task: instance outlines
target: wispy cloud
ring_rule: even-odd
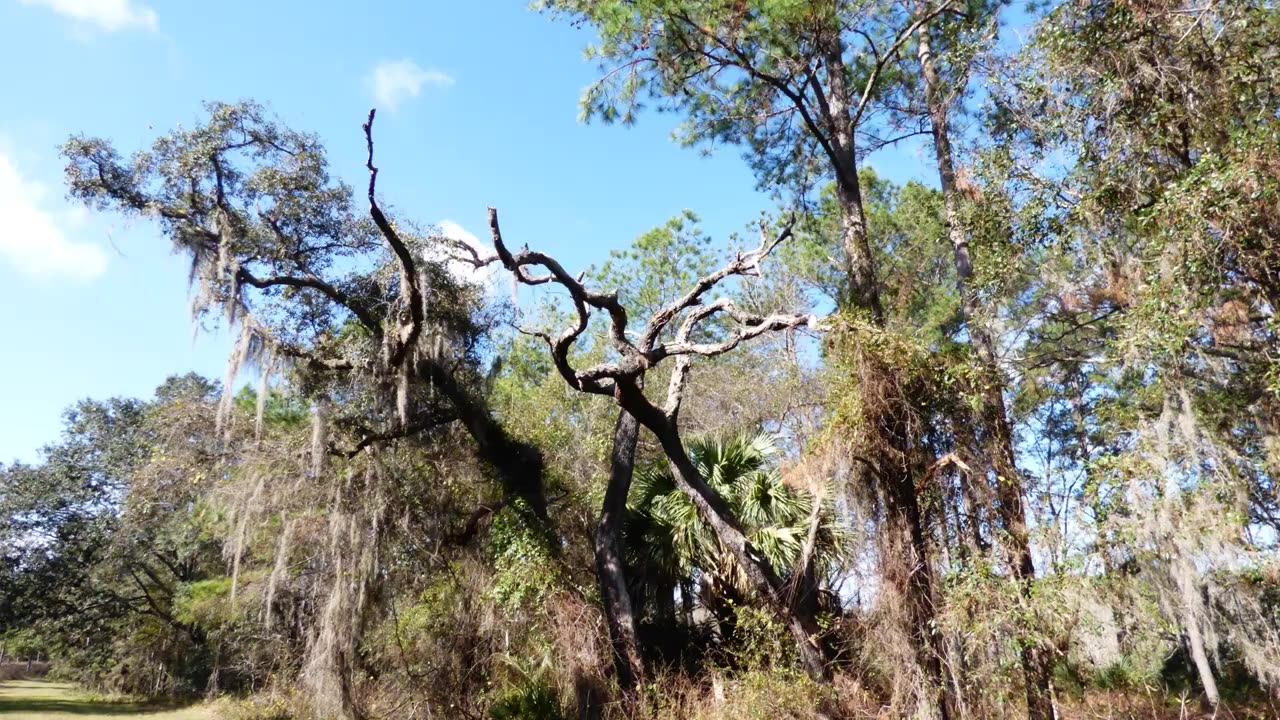
[[[454,79],[445,72],[431,68],[422,68],[412,60],[406,58],[393,61],[389,60],[379,63],[366,78],[366,82],[378,105],[394,111],[405,100],[417,97],[424,86],[447,86],[453,84]]]
[[[45,7],[63,16],[84,24],[95,26],[103,31],[110,32],[132,28],[139,28],[151,31],[158,30],[158,14],[147,5],[128,0],[19,0],[24,5]]]
[[[23,274],[40,279],[63,278],[77,280],[89,280],[102,274],[107,268],[107,257],[102,248],[94,244],[73,242],[66,237],[52,213],[41,206],[46,191],[37,183],[24,179],[16,166],[4,152],[0,150],[0,260],[6,261]]]
[[[493,248],[485,245],[472,233],[455,221],[444,219],[437,224],[441,234],[445,237],[462,242],[473,248],[481,258],[493,254]],[[497,264],[493,263],[479,269],[466,262],[449,260],[447,264],[451,272],[461,280],[488,285],[497,268]],[[442,247],[438,259],[446,259],[452,257],[461,257],[467,255],[461,249]]]

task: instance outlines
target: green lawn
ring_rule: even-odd
[[[212,720],[214,714],[206,704],[179,709],[161,709],[138,704],[106,702],[90,698],[72,685],[41,681],[18,680],[0,682],[0,720],[118,720],[130,718],[143,718],[147,720]]]

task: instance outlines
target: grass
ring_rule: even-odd
[[[207,704],[175,709],[135,703],[111,702],[93,698],[80,691],[73,685],[34,680],[0,681],[0,720],[125,720],[133,717],[148,720],[212,720],[214,714]]]

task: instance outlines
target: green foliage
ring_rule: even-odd
[[[1145,663],[1131,655],[1122,655],[1118,660],[1098,670],[1090,680],[1090,685],[1106,690],[1135,690],[1150,687],[1160,682],[1160,664],[1152,663],[1149,658]]]
[[[873,169],[863,167],[858,174],[874,258],[883,279],[881,291],[890,323],[896,331],[915,335],[934,345],[955,331],[958,300],[955,289],[953,259],[947,246],[942,193],[913,181],[901,186],[879,177]],[[847,294],[849,279],[845,268],[846,254],[839,229],[841,213],[834,186],[829,185],[822,191],[816,211],[804,219],[795,239],[777,251],[786,273],[800,278],[807,292],[833,304]]]
[[[661,0],[626,2],[615,0],[546,0],[537,6],[593,25],[600,42],[587,48],[587,57],[599,62],[604,77],[589,87],[582,98],[583,118],[633,123],[646,100],[654,100],[659,110],[678,110],[685,117],[677,136],[684,144],[733,145],[742,148],[762,187],[772,191],[809,186],[815,173],[830,178],[834,167],[814,168],[813,156],[839,143],[834,127],[826,124],[829,105],[837,100],[830,75],[838,71],[851,89],[839,102],[852,105],[854,93],[869,85],[872,99],[907,75],[897,63],[876,67],[874,50],[892,47],[900,28],[909,25],[909,10],[894,3],[820,5],[796,0],[756,0],[746,3]],[[833,71],[816,60],[841,56],[842,66]]]
[[[776,669],[781,673],[787,673],[787,668],[795,668],[797,663],[795,646],[784,629],[772,615],[760,609],[747,606],[733,607],[735,614],[735,625],[734,642],[728,651],[735,664],[747,673],[756,672],[763,673]]]
[[[544,683],[531,681],[526,684],[507,690],[494,699],[490,707],[489,716],[494,720],[561,720],[566,717],[561,710],[557,694],[553,688]]]
[[[214,433],[211,412],[214,386],[195,375],[167,379],[151,401],[84,402],[67,414],[63,442],[47,447],[43,464],[5,469],[3,480],[26,476],[21,493],[3,492],[5,530],[20,540],[11,545],[21,582],[4,585],[4,600],[14,612],[5,619],[40,633],[62,677],[114,692],[150,694],[202,690],[211,670],[208,634],[229,621],[215,596],[225,592],[226,580],[218,580],[220,541],[211,535],[213,523],[199,499],[199,481],[210,471],[203,452]]]
[[[174,596],[172,613],[175,619],[188,625],[199,626],[212,630],[233,620],[234,616],[231,601],[232,578],[223,576],[187,583],[180,585]]]
[[[495,575],[491,593],[500,606],[512,611],[542,603],[558,585],[561,578],[546,536],[539,528],[530,526],[528,508],[520,508],[518,499],[513,505],[497,513],[490,531],[489,542]]]
[[[750,541],[779,569],[795,567],[808,531],[813,499],[809,494],[786,485],[772,463],[778,449],[768,435],[739,435],[722,438],[699,438],[689,442],[689,455],[705,480],[723,497],[746,528]],[[663,462],[637,470],[629,505],[625,534],[630,561],[641,583],[651,573],[668,587],[699,575],[734,584],[742,591],[749,592],[731,555],[720,547],[711,529],[703,522],[691,500],[677,488],[668,466]],[[824,522],[818,534],[819,551],[823,558],[836,551],[836,529]]]
[[[944,422],[973,422],[989,384],[998,380],[974,356],[972,350],[964,345],[948,344],[939,349],[932,347],[926,339],[913,337],[879,327],[855,315],[851,320],[846,314],[836,322],[828,345],[835,386],[832,421],[828,428],[828,439],[851,442],[855,447],[876,447],[881,441],[876,437],[878,420],[887,412],[900,412],[919,419],[942,418]]]
[[[47,642],[32,628],[9,629],[0,635],[0,643],[4,648],[8,658],[15,658],[20,660],[33,659],[40,655],[48,656]]]
[[[304,427],[309,421],[309,410],[297,395],[289,393],[277,388],[270,388],[263,404],[263,420],[265,425],[269,427],[296,429]],[[259,392],[246,385],[236,394],[234,402],[237,409],[246,416],[256,413]]]
[[[643,233],[627,249],[610,251],[609,259],[600,267],[589,272],[595,286],[618,292],[620,301],[638,319],[642,319],[686,292],[698,278],[714,270],[716,254],[711,245],[711,238],[701,232],[698,215],[686,209],[679,215],[670,219],[663,225]]]

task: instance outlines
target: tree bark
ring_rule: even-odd
[[[832,158],[840,216],[841,242],[845,251],[850,287],[845,304],[867,311],[876,325],[883,326],[885,321],[857,169],[852,96],[846,80],[842,48],[837,41],[824,58],[828,68],[829,91],[827,102],[834,127],[830,129],[835,152]],[[908,467],[882,479],[887,518],[899,561],[907,567],[907,573],[896,578],[897,586],[907,599],[909,632],[921,671],[934,692],[941,694],[935,708],[920,708],[945,720],[949,717],[948,707],[954,704],[942,674],[940,638],[934,633],[936,613],[933,596],[933,582],[915,489],[914,478]],[[910,441],[898,431],[891,419],[880,430],[893,453],[905,458],[909,455]]]
[[[1185,621],[1187,629],[1187,639],[1191,655],[1204,690],[1207,703],[1213,708],[1217,708],[1220,699],[1218,689],[1206,651],[1203,636],[1196,618],[1189,614]]]
[[[1016,466],[1011,433],[1003,396],[1004,385],[996,362],[994,340],[978,317],[979,299],[971,284],[973,270],[968,239],[960,220],[961,197],[956,179],[948,125],[948,104],[937,70],[931,43],[930,28],[926,22],[917,30],[918,52],[943,196],[948,236],[953,249],[962,314],[972,345],[989,378],[983,400],[983,412],[990,460],[996,475],[999,520],[1008,537],[1012,569],[1025,599],[1029,600],[1035,571],[1026,525],[1021,477]],[[1029,720],[1051,720],[1056,717],[1052,699],[1051,674],[1040,647],[1033,645],[1022,650]]]
[[[884,324],[884,314],[878,290],[873,259],[870,249],[860,185],[856,172],[852,172],[851,177],[837,182],[837,197],[841,207],[840,222],[841,242],[846,253],[848,274],[850,282],[848,302],[850,306],[864,309],[869,312],[874,322],[879,325]]]
[[[505,497],[522,499],[528,507],[520,510],[531,512],[537,525],[545,531],[550,532],[545,491],[545,464],[540,450],[534,446],[512,438],[493,416],[483,398],[464,387],[449,369],[432,360],[421,360],[418,369],[420,376],[428,380],[453,406],[468,433],[476,443],[479,455],[494,470]]]
[[[838,42],[826,55],[825,60],[828,66],[830,90],[828,95],[829,115],[834,126],[830,132],[834,151],[830,159],[833,165],[840,211],[841,243],[846,255],[846,271],[849,277],[848,297],[844,299],[846,305],[866,310],[877,324],[884,324],[884,315],[869,237],[856,161],[856,149],[853,124],[851,116],[852,96],[846,80],[842,46]]]
[[[907,623],[917,663],[928,685],[926,692],[934,696],[930,707],[919,709],[943,720],[951,718],[958,703],[943,675],[942,660],[945,650],[936,621],[937,614],[932,567],[929,560],[921,513],[910,468],[905,465],[890,471],[890,477],[882,477],[890,553],[897,560],[886,563],[887,579],[903,593],[906,603]],[[893,427],[892,419],[881,432],[896,440],[894,451],[900,450],[904,439]]]
[[[622,529],[627,499],[634,472],[634,459],[639,433],[639,422],[625,410],[620,410],[615,426],[610,474],[594,539],[596,570],[606,617],[618,685],[624,694],[629,696],[643,683],[644,669],[639,645],[636,622],[626,580],[622,552]]]

